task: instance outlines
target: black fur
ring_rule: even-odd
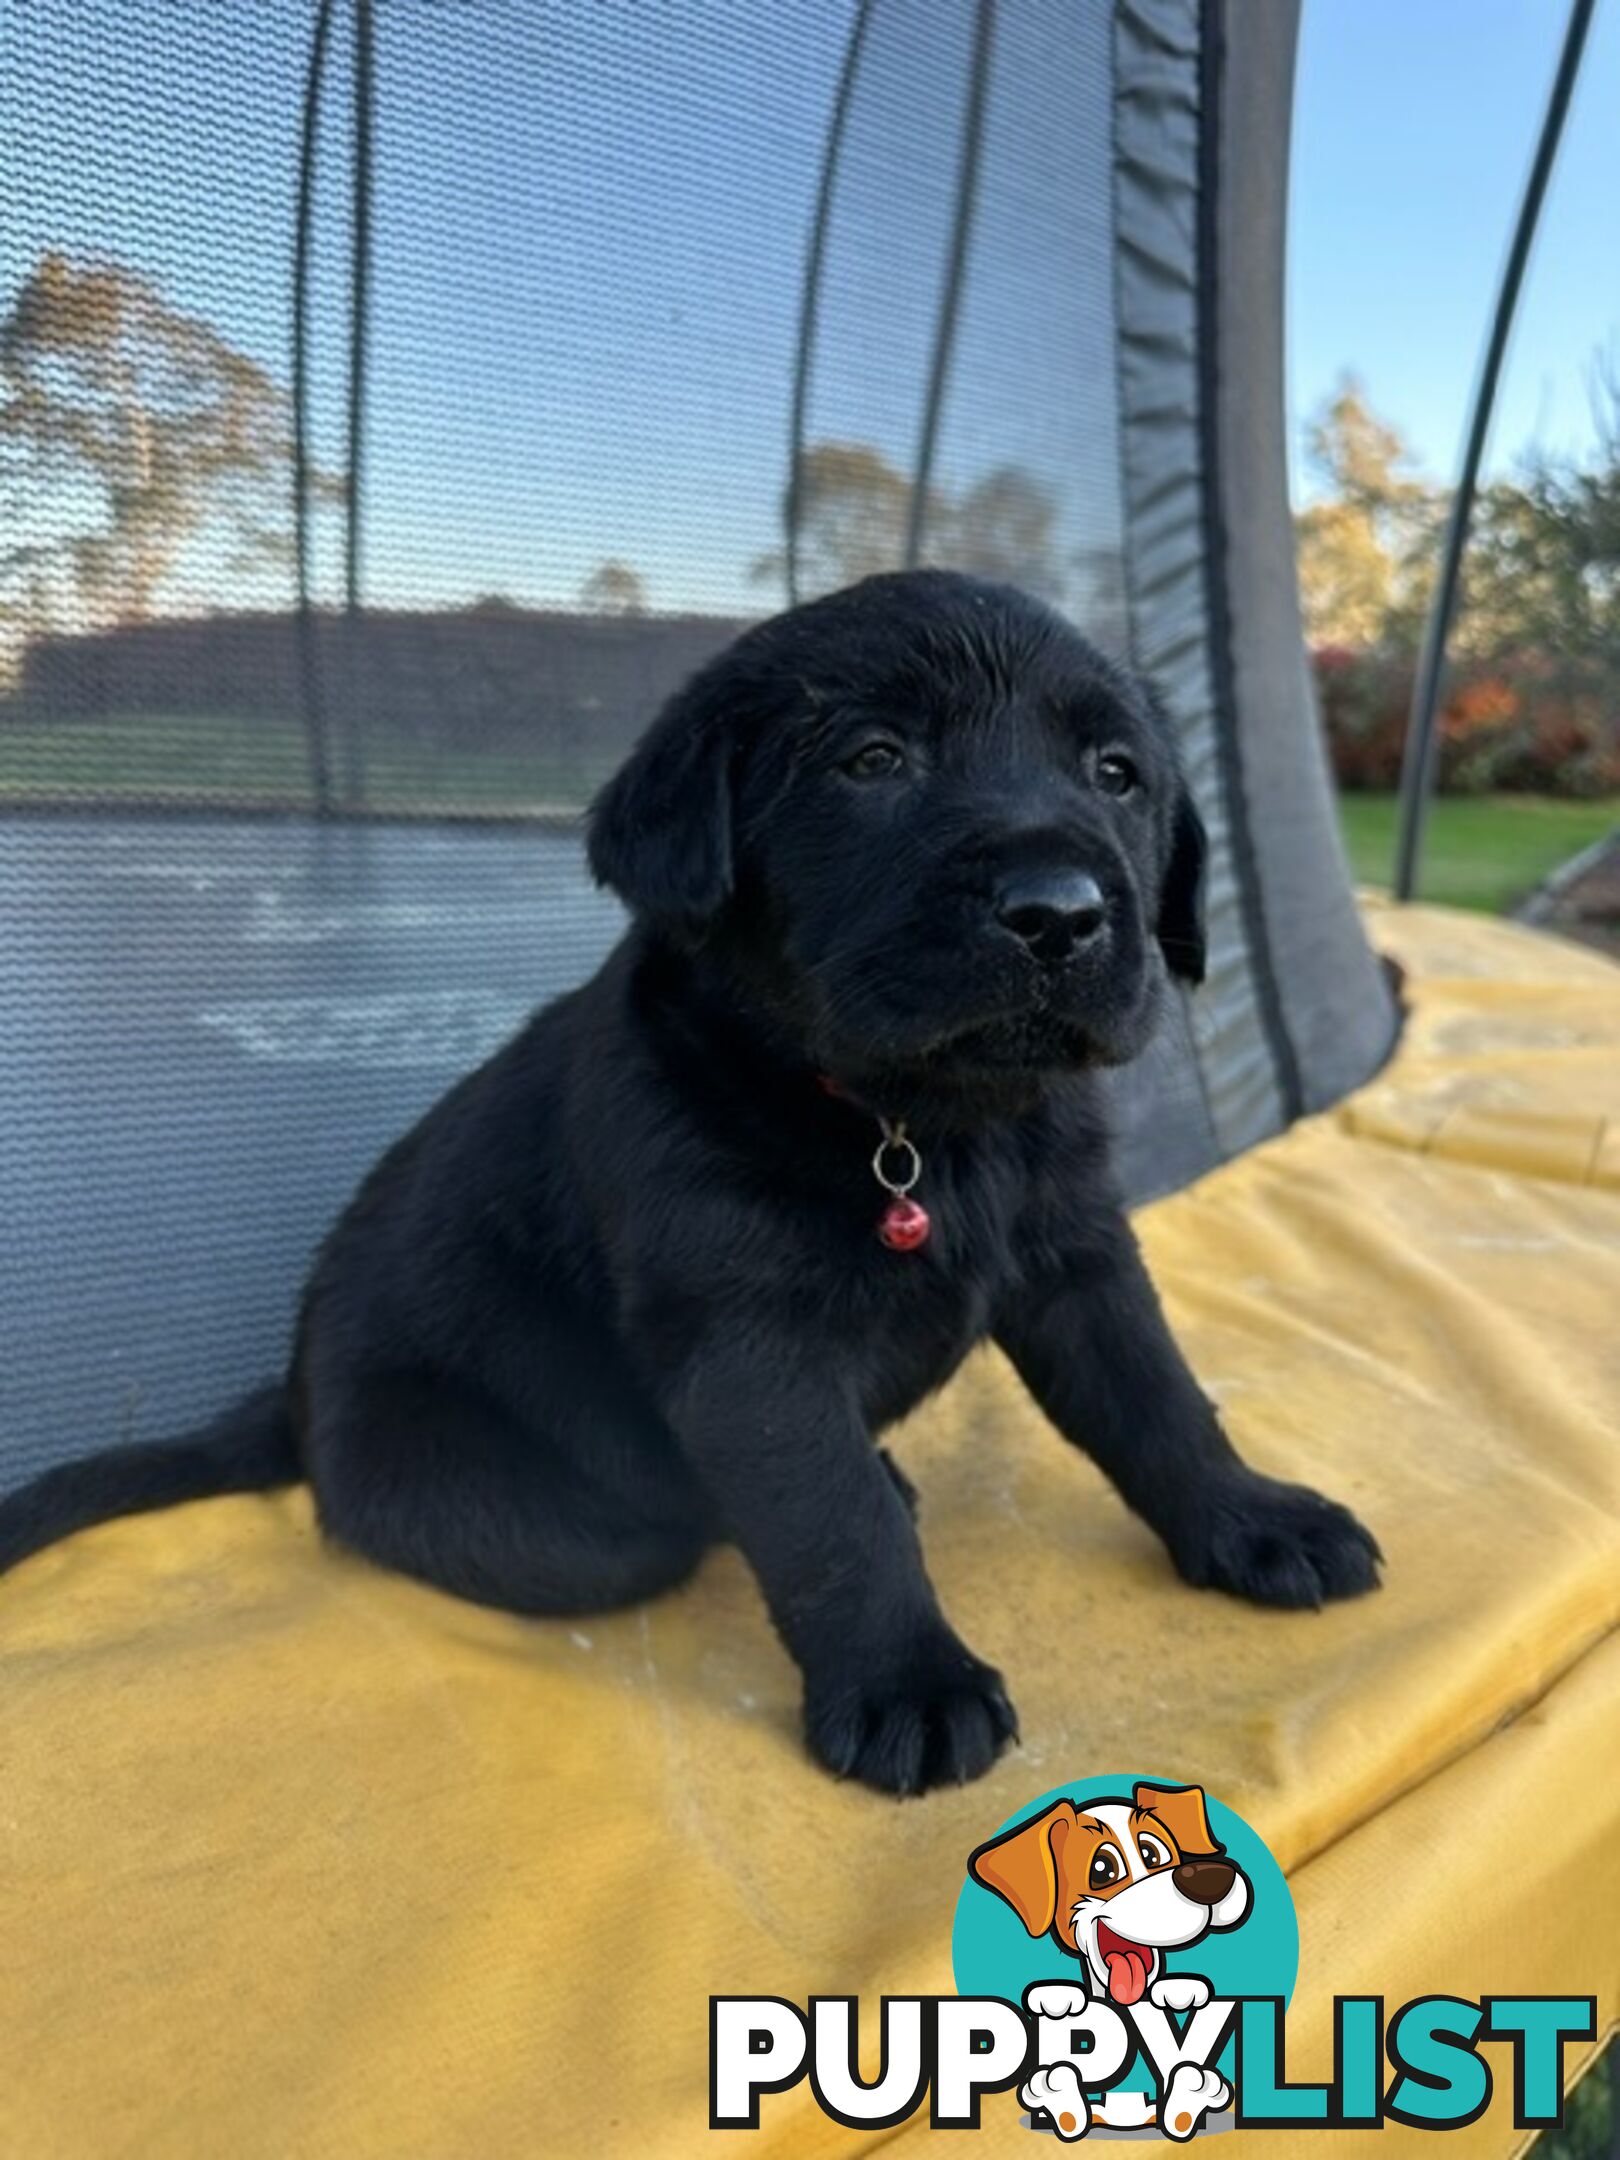
[[[0,1554],[13,1558],[102,1515],[306,1472],[326,1531],[360,1553],[471,1598],[528,1613],[576,1613],[648,1597],[682,1580],[716,1539],[740,1545],[803,1676],[809,1745],[829,1768],[899,1792],[981,1773],[1016,1728],[999,1676],[962,1645],[935,1602],[904,1482],[873,1440],[993,1334],[1061,1433],[1100,1463],[1190,1581],[1293,1607],[1372,1588],[1378,1547],[1342,1507],[1248,1470],[1235,1455],[1169,1335],[1112,1185],[1096,1069],[1135,1056],[1149,1037],[1168,976],[1202,975],[1202,831],[1152,700],[1057,617],[1018,593],[942,572],[878,578],[753,629],[674,698],[595,807],[590,860],[635,918],[602,968],[447,1095],[376,1167],[321,1249],[306,1293],[283,1408],[261,1398],[211,1436],[61,1469],[0,1506]],[[934,1234],[919,1252],[894,1253],[874,1235],[884,1197],[869,1167],[881,1115],[909,1121]]]

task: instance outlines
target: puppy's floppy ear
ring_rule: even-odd
[[[1073,1804],[1064,1799],[1038,1816],[974,1850],[967,1863],[971,1877],[1003,1898],[1017,1913],[1032,1938],[1048,1933],[1057,1917],[1062,1849],[1077,1820]]]
[[[1169,859],[1161,887],[1155,933],[1170,973],[1193,985],[1201,983],[1206,971],[1205,889],[1208,848],[1204,824],[1185,781],[1180,781],[1173,816]]]
[[[1168,858],[1160,889],[1155,933],[1170,973],[1194,986],[1203,981],[1206,970],[1205,894],[1208,844],[1204,823],[1177,761]],[[1152,680],[1138,675],[1135,683],[1154,726],[1175,758],[1177,733],[1166,701]]]
[[[1208,1818],[1204,1793],[1201,1787],[1165,1788],[1139,1782],[1133,1789],[1133,1804],[1139,1810],[1151,1812],[1171,1834],[1183,1857],[1219,1854],[1225,1850],[1214,1837]]]
[[[632,909],[689,928],[699,928],[715,914],[733,890],[731,769],[735,734],[718,701],[711,672],[706,670],[665,705],[625,764],[597,797],[590,812],[588,858],[595,881],[613,888]]]

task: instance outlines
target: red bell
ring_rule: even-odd
[[[904,1195],[893,1198],[880,1216],[877,1228],[878,1237],[885,1246],[897,1252],[911,1252],[922,1246],[931,1234],[931,1219],[926,1209],[918,1202]]]

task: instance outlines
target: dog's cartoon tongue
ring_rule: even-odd
[[[1129,1941],[1104,1924],[1098,1928],[1098,1948],[1107,1968],[1109,1997],[1117,2004],[1127,2007],[1141,1999],[1147,1985],[1155,1954],[1152,1950]]]

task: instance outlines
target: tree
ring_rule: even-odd
[[[798,585],[801,598],[832,591],[871,575],[903,565],[911,492],[909,482],[871,445],[825,442],[810,447],[800,459],[797,504],[785,506],[797,526]],[[759,556],[749,568],[756,582],[785,577],[786,550],[778,548]]]
[[[1092,543],[1075,548],[1070,558],[1074,583],[1065,603],[1079,625],[1106,651],[1124,654],[1130,646],[1130,611],[1123,556],[1116,546]]]
[[[812,446],[801,458],[797,510],[799,592],[803,597],[831,591],[904,564],[912,501],[912,483],[870,445],[826,442]],[[923,561],[1016,583],[1039,595],[1061,600],[1067,581],[1056,532],[1058,504],[1034,477],[1018,466],[1006,465],[984,475],[955,497],[936,487],[930,491],[923,520]],[[754,561],[749,574],[756,579],[779,579],[785,574],[785,549],[773,549]]]
[[[1389,644],[1407,646],[1416,642],[1431,587],[1443,496],[1419,475],[1413,456],[1397,431],[1374,413],[1358,380],[1348,375],[1309,423],[1306,438],[1307,464],[1319,492],[1295,518],[1301,598],[1307,633],[1313,643],[1356,648]]]
[[[1603,793],[1620,781],[1620,370],[1612,363],[1597,370],[1594,392],[1596,447],[1577,460],[1533,451],[1480,489],[1473,505],[1457,607],[1449,632],[1441,733],[1441,785],[1464,788],[1550,788],[1559,793]],[[1353,784],[1391,785],[1398,774],[1419,628],[1429,602],[1445,498],[1419,481],[1399,437],[1374,416],[1354,386],[1345,386],[1313,427],[1312,452],[1324,492],[1299,518],[1301,571],[1308,626],[1319,644],[1318,675],[1339,771]]]
[[[1620,704],[1620,373],[1600,362],[1594,386],[1595,448],[1585,460],[1533,455],[1522,461],[1517,480],[1500,482],[1483,491],[1473,520],[1457,637],[1469,650],[1494,656],[1508,649],[1534,648],[1570,682],[1602,683],[1613,704]]]
[[[638,616],[646,613],[646,594],[643,580],[633,567],[619,559],[609,559],[600,564],[583,582],[579,596],[579,606],[587,612],[616,616]]]
[[[292,451],[288,399],[267,373],[202,320],[176,309],[140,273],[110,262],[78,262],[51,251],[28,273],[0,324],[0,483],[14,540],[0,557],[8,581],[49,589],[56,612],[66,600],[78,621],[98,626],[147,620],[183,553],[206,527],[215,527],[234,569],[286,550],[286,475]]]
[[[1015,584],[1038,597],[1062,601],[1068,584],[1055,537],[1057,506],[1054,497],[1025,470],[1009,464],[993,470],[968,488],[946,515],[933,558],[970,573]]]

